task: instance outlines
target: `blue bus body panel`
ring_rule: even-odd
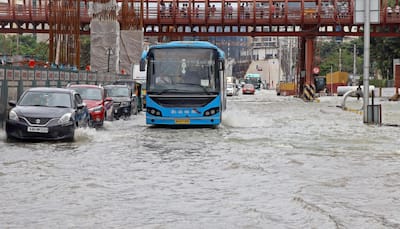
[[[225,57],[225,53],[219,48],[213,44],[209,42],[203,41],[175,41],[171,42],[154,45],[149,48],[149,51],[144,51],[142,54],[141,59],[145,59],[152,48],[153,49],[159,49],[178,48],[185,48],[189,49],[193,48],[197,48],[214,49],[218,51],[218,58],[220,59],[224,59]]]
[[[209,103],[203,107],[165,107],[161,106],[156,103],[147,95],[146,100],[147,108],[154,108],[162,112],[162,116],[155,116],[146,111],[146,124],[159,125],[219,125],[221,122],[221,99],[220,95],[215,98]],[[204,116],[204,112],[212,108],[219,108],[219,112],[215,113],[214,115],[208,116]]]
[[[201,107],[167,107],[161,106],[153,100],[149,94],[146,95],[146,106],[147,110],[146,115],[146,124],[155,125],[182,125],[215,126],[221,124],[221,119],[223,107],[222,105],[223,93],[222,93],[211,100],[211,102]],[[140,59],[145,60],[152,51],[156,49],[171,49],[178,48],[187,49],[189,53],[191,49],[209,49],[217,51],[217,60],[224,60],[225,56],[223,51],[212,43],[204,41],[174,41],[150,46],[148,51],[144,51]],[[159,116],[153,115],[147,111],[153,108],[160,112],[163,115]],[[204,116],[204,112],[214,109],[219,110],[215,114],[208,116]]]

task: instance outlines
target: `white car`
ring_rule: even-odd
[[[236,91],[235,85],[231,83],[228,83],[226,89],[226,95],[229,96],[233,96],[235,93],[235,89]]]

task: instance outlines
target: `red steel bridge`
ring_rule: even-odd
[[[145,36],[306,36],[310,35],[319,36],[363,36],[362,24],[354,24],[355,0],[221,0],[117,0],[119,7],[115,9],[118,21],[124,24],[136,16],[136,24],[140,24],[144,29]],[[95,2],[108,2],[104,0],[86,1],[66,0],[61,2],[65,5],[56,9],[49,2],[58,2],[51,0],[0,0],[0,23],[1,33],[49,33],[50,28],[49,23],[54,16],[62,10],[65,16],[64,20],[79,20],[79,34],[90,34],[90,21],[94,16],[90,9],[90,3]],[[380,24],[371,24],[371,36],[399,36],[400,15],[396,11],[397,0],[395,5],[389,6],[386,0],[375,0],[380,2]],[[127,5],[128,9],[134,11],[133,14],[124,13],[123,3]],[[392,7],[392,14],[387,11],[387,6]]]
[[[189,36],[202,37],[219,36],[296,36],[301,38],[300,49],[303,56],[300,68],[306,70],[306,82],[311,81],[314,51],[314,38],[318,36],[363,36],[363,24],[355,24],[355,0],[117,0],[117,7],[110,7],[106,12],[96,12],[92,10],[93,3],[107,3],[107,0],[82,1],[74,0],[0,0],[0,23],[1,33],[50,33],[50,51],[52,47],[52,35],[69,33],[75,41],[75,45],[79,50],[79,34],[90,34],[90,24],[92,19],[103,20],[119,20],[122,29],[143,29],[145,36],[169,37],[176,40]],[[395,0],[393,5],[389,5],[387,0],[372,0],[379,1],[379,23],[371,25],[371,36],[400,36],[400,14],[398,6],[399,0]]]

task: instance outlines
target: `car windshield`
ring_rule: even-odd
[[[71,98],[69,94],[68,93],[56,92],[40,92],[34,91],[36,92],[29,92],[25,93],[23,97],[20,100],[18,104],[21,106],[39,106],[58,107],[72,107],[71,104]]]
[[[99,88],[92,88],[78,87],[74,87],[73,89],[78,92],[81,96],[83,100],[102,100],[102,96],[101,89]]]
[[[112,97],[128,97],[130,96],[129,91],[130,91],[128,87],[110,87],[106,89],[107,91],[107,96]]]

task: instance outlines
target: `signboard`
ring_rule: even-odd
[[[26,70],[22,70],[21,73],[21,79],[24,81],[28,80],[28,71]]]
[[[367,0],[355,0],[354,5],[355,5],[354,10],[354,23],[357,24],[364,24],[365,20],[364,14],[365,12],[365,1]],[[370,2],[370,13],[369,11],[370,17],[370,23],[373,24],[380,24],[380,1],[374,0],[369,0]]]
[[[318,67],[314,67],[312,71],[313,71],[313,74],[319,74],[320,72],[320,68]]]

